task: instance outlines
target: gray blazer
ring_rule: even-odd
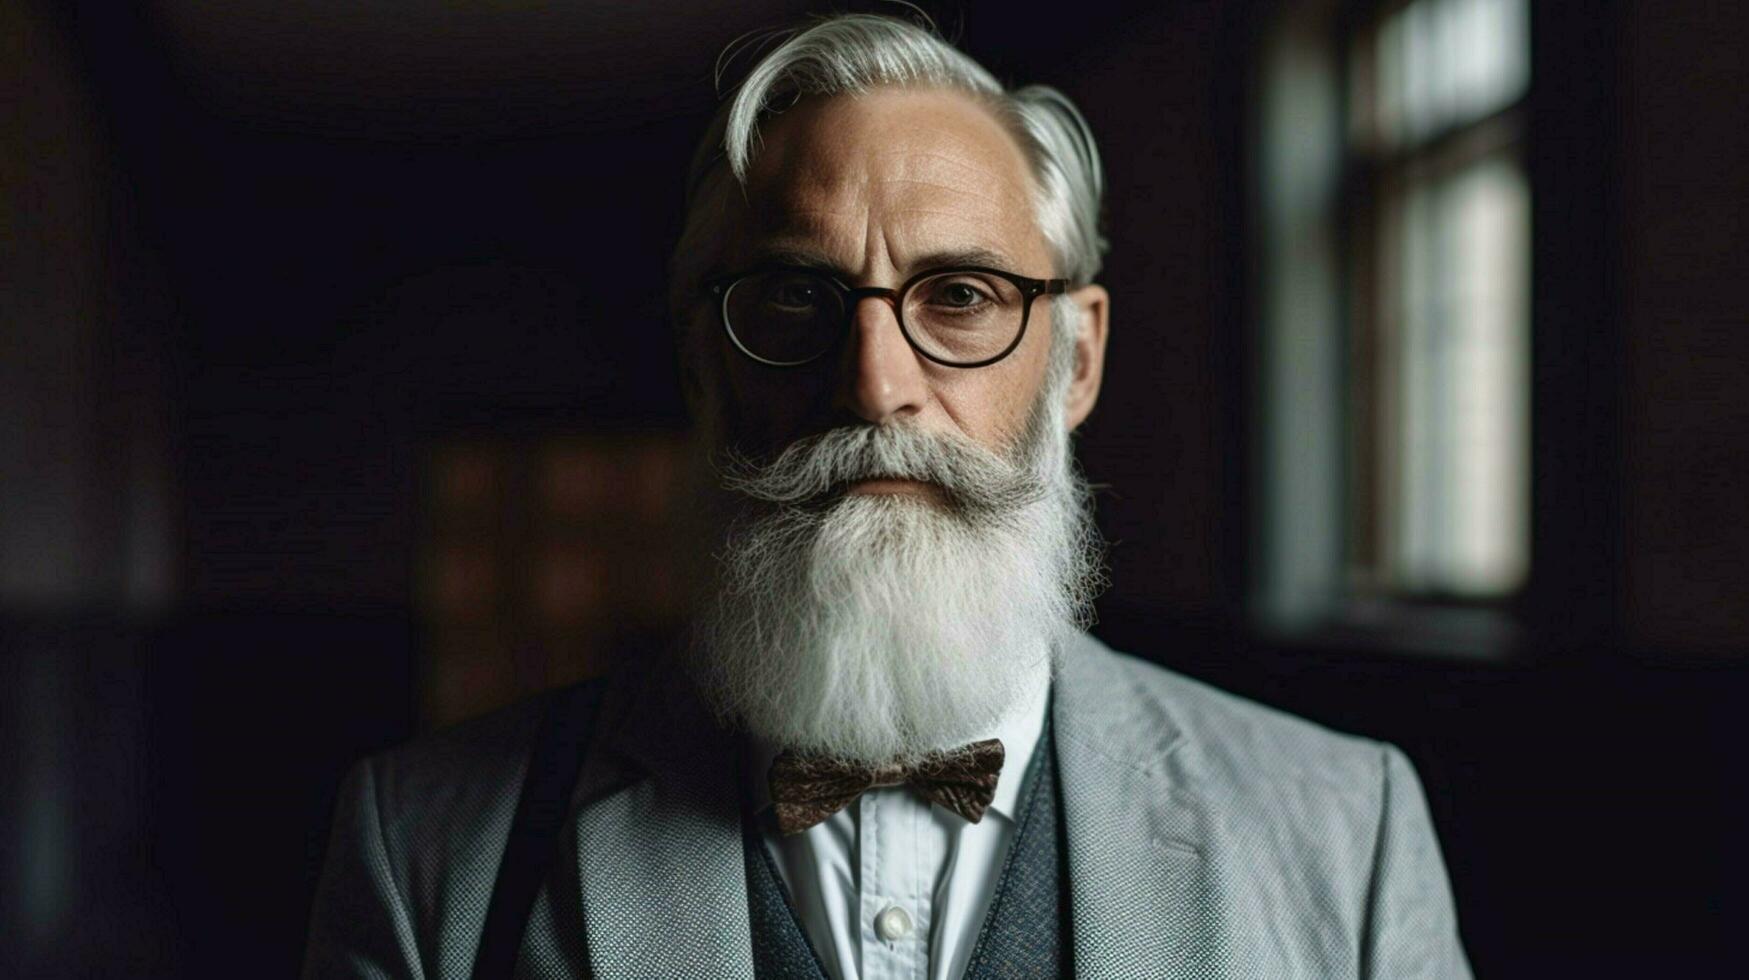
[[[1074,972],[1083,977],[1468,977],[1449,887],[1418,780],[1402,753],[1386,744],[1334,733],[1113,651],[1087,636],[1065,651],[1053,691],[1068,873]],[[575,794],[561,856],[542,888],[523,939],[518,976],[602,978],[753,977],[733,744],[671,680],[631,669],[609,683]],[[344,785],[314,912],[305,968],[306,977],[465,977],[470,970],[538,716],[519,706],[359,762]]]

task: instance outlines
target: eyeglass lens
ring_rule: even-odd
[[[723,304],[728,327],[737,342],[749,353],[762,360],[781,365],[802,363],[826,353],[844,337],[849,314],[844,293],[830,278],[801,271],[783,270],[750,275],[732,284]],[[1012,343],[1021,328],[1026,311],[1023,291],[1002,277],[973,271],[948,271],[916,281],[904,294],[900,316],[911,341],[929,356],[948,363],[976,363],[998,355]]]

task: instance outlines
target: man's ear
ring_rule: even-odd
[[[1078,324],[1061,324],[1060,329],[1076,329],[1074,370],[1065,395],[1067,423],[1071,430],[1078,428],[1091,412],[1097,400],[1101,387],[1109,319],[1110,296],[1103,286],[1091,284],[1069,292],[1078,310]]]

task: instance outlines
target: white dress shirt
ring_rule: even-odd
[[[764,840],[811,944],[834,980],[951,980],[962,976],[979,934],[1016,827],[1020,785],[1042,731],[1049,694],[1048,669],[994,731],[969,740],[1000,738],[1006,755],[992,802],[980,823],[973,824],[902,786],[871,789],[850,805],[805,832],[787,837],[768,830]],[[754,798],[762,812],[771,803],[764,777],[778,750],[768,745],[753,745]]]

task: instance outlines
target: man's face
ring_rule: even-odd
[[[720,714],[776,745],[867,761],[914,757],[968,740],[1046,684],[1057,640],[1081,622],[1098,583],[1099,555],[1082,484],[1070,463],[1068,432],[1091,409],[1097,389],[1107,301],[1098,285],[1070,294],[1080,312],[1072,371],[1054,339],[1050,304],[1038,301],[1019,346],[995,364],[970,369],[937,365],[909,347],[888,299],[864,298],[849,316],[840,352],[797,368],[766,367],[736,351],[710,309],[700,309],[700,379],[717,448],[721,540],[711,550],[716,586],[694,633],[692,669],[699,690]],[[805,100],[768,121],[743,199],[735,195],[723,271],[735,274],[768,263],[824,268],[846,285],[896,289],[917,273],[974,264],[1043,280],[1056,272],[1037,222],[1034,186],[1021,150],[986,109],[961,94],[884,89],[865,95]]]
[[[984,265],[1036,278],[1050,278],[1056,271],[1036,219],[1035,187],[1020,149],[989,111],[963,95],[931,90],[878,89],[866,94],[804,101],[768,120],[726,255],[725,268],[737,272],[770,261],[827,268],[848,285],[896,288],[919,271],[950,265]],[[965,437],[998,452],[1007,452],[1019,437],[1045,379],[1052,325],[1048,302],[1037,301],[1020,347],[994,365],[971,369],[940,366],[917,355],[903,337],[890,302],[867,298],[854,309],[840,353],[800,368],[775,369],[754,363],[725,344],[709,345],[725,383],[724,434],[742,449],[761,455],[782,448],[798,438],[846,424],[907,424],[944,435]],[[850,492],[933,494],[928,486],[911,481],[882,479],[856,484]]]

